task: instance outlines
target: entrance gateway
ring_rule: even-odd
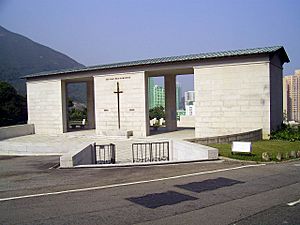
[[[262,129],[264,138],[268,138],[271,131],[276,130],[282,121],[282,67],[285,62],[290,62],[287,54],[282,46],[269,47],[208,53],[151,59],[66,70],[26,75],[27,87],[28,113],[28,123],[35,125],[35,134],[61,134],[68,131],[67,104],[66,88],[68,83],[77,82],[87,82],[87,109],[88,119],[87,123],[91,129],[95,129],[97,134],[110,136],[125,135],[129,132],[135,137],[144,137],[150,135],[148,104],[148,78],[164,75],[166,98],[166,127],[168,131],[176,130],[176,75],[194,74],[195,102],[195,138],[212,137],[233,134]]]

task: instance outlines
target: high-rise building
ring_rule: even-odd
[[[181,86],[179,82],[176,82],[176,109],[179,110],[181,105],[181,97],[182,95],[181,90]]]
[[[161,106],[165,107],[165,89],[162,87],[158,85],[155,85],[154,82],[153,78],[149,78],[148,85],[148,99],[149,109],[159,106]],[[176,109],[179,110],[180,108],[182,99],[181,98],[182,96],[181,87],[180,83],[176,82]]]
[[[294,75],[291,75],[283,77],[283,111],[286,115],[288,121],[295,121],[300,122],[300,70],[296,70]]]
[[[149,77],[148,82],[148,99],[149,109],[154,108],[154,79],[151,77]]]
[[[158,85],[154,85],[153,90],[153,107],[162,106],[165,108],[165,89],[162,87]]]
[[[185,105],[192,105],[195,101],[195,91],[189,91],[185,92]]]
[[[191,116],[195,115],[195,104],[194,106],[195,98],[195,91],[189,91],[185,92],[185,111],[187,116]]]
[[[154,84],[154,79],[150,77],[148,81],[148,99],[149,109],[151,109],[158,106],[162,106],[165,107],[165,90],[163,87]],[[181,105],[182,99],[181,88],[181,84],[178,82],[176,82],[176,110],[178,110],[182,108]]]

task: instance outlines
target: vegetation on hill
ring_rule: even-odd
[[[25,87],[25,80],[21,79],[20,78],[28,74],[36,73],[44,71],[61,70],[59,69],[76,68],[83,67],[83,65],[77,62],[71,58],[59,52],[35,42],[21,35],[11,32],[0,26],[0,80],[5,81],[9,83],[15,87],[19,94],[24,95],[26,94]]]
[[[0,108],[0,126],[6,126],[25,123],[27,122],[27,110],[26,99],[22,96],[18,94],[14,87],[13,87],[9,84],[5,82],[0,82],[0,103],[1,101]]]

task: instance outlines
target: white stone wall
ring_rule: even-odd
[[[37,81],[27,81],[27,91],[28,113],[28,124],[34,124],[36,134],[58,134],[63,133],[62,107],[62,93],[61,80],[41,80]]]
[[[245,132],[256,129],[263,128],[263,135],[266,139],[270,131],[270,97],[269,60],[263,60],[261,61],[243,62],[215,64],[216,65],[205,65],[194,68],[194,78],[196,111],[195,134],[196,137],[210,137]]]
[[[95,92],[95,107],[96,129],[97,134],[108,135],[124,135],[126,131],[133,131],[133,136],[141,137],[142,136],[146,136],[147,132],[146,125],[146,89],[145,72],[129,72],[127,73],[111,74],[94,76]],[[121,129],[118,131],[118,119],[117,96],[114,92],[117,90],[117,82],[119,82],[120,91],[123,91],[120,95],[120,119]]]
[[[183,115],[185,116],[180,116],[180,120],[178,121],[177,122],[177,127],[187,127],[194,128],[195,126],[195,116],[191,116]]]

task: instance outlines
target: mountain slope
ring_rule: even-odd
[[[28,74],[35,73],[43,71],[48,71],[62,69],[83,67],[83,65],[77,62],[71,58],[59,52],[35,42],[21,35],[11,32],[0,26],[0,80],[6,81],[14,86],[20,94],[24,95],[26,93],[25,88],[25,80],[19,78]]]

